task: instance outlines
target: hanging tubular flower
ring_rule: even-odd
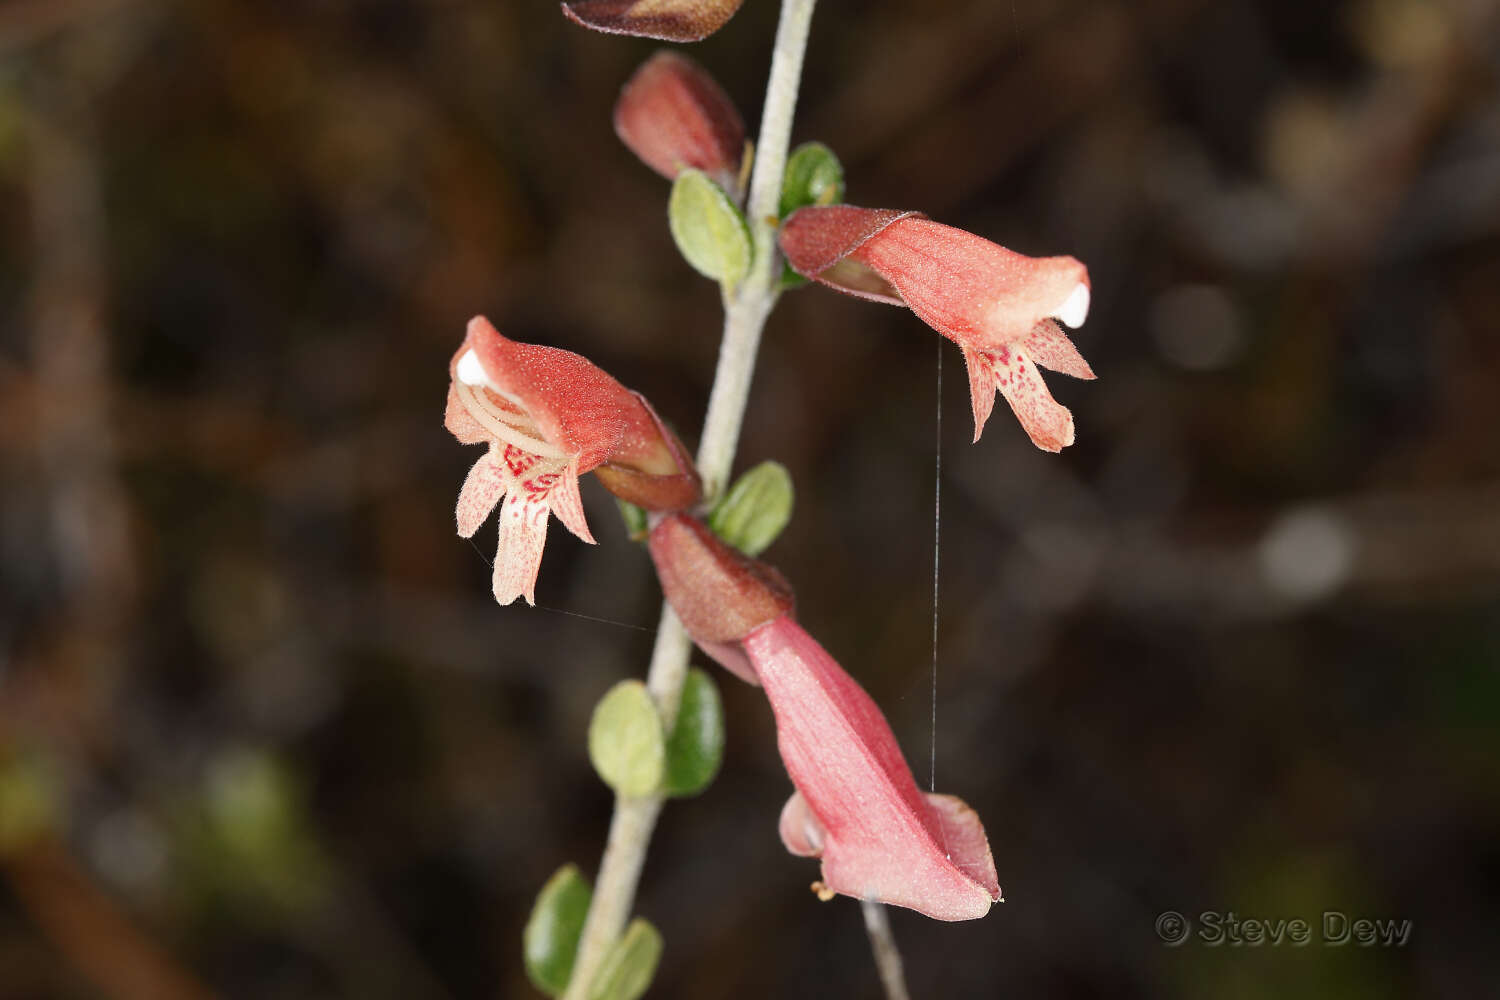
[[[498,603],[507,604],[522,596],[532,605],[549,515],[554,513],[576,537],[593,544],[579,495],[578,476],[591,471],[616,495],[651,510],[676,510],[696,503],[700,494],[698,478],[680,443],[639,394],[633,393],[584,358],[567,351],[515,342],[503,337],[484,317],[477,317],[469,322],[466,338],[451,362],[445,426],[463,444],[487,443],[488,451],[471,468],[460,492],[456,513],[459,536],[471,537],[503,498],[492,588]]]
[[[737,12],[743,0],[564,0],[562,10],[568,18],[583,26],[606,33],[630,35],[674,42],[688,42],[699,41],[718,30]]]
[[[624,86],[613,113],[615,131],[623,143],[653,170],[672,181],[685,167],[704,171],[738,202],[741,196],[740,172],[746,153],[745,127],[738,110],[713,78],[695,62],[670,50],[659,51],[644,63]]]
[[[911,908],[940,921],[982,918],[1001,894],[987,837],[977,814],[958,797],[921,792],[879,707],[830,655],[790,618],[782,617],[751,632],[743,645],[774,710],[781,756],[797,790],[783,809],[778,827],[784,844],[792,854],[822,858],[822,883],[834,892]]]
[[[660,519],[651,533],[650,548],[664,592],[686,630],[703,650],[745,679],[763,685],[776,719],[780,752],[797,791],[782,812],[779,831],[792,854],[821,857],[824,889],[912,908],[938,920],[981,918],[1001,895],[988,842],[978,816],[956,797],[920,793],[883,714],[866,692],[791,618],[792,596],[784,579],[773,569],[730,549],[700,522],[681,513]]]
[[[1086,267],[1073,257],[1029,258],[964,231],[930,221],[919,213],[840,206],[800,208],[782,227],[779,243],[791,267],[803,276],[854,296],[910,307],[917,316],[961,347],[967,365],[977,441],[993,408],[996,390],[1003,395],[1035,445],[1053,453],[1074,442],[1072,414],[1052,398],[1037,369],[1037,365],[1087,380],[1096,377],[1058,323],[1074,329],[1086,320],[1091,294]]]

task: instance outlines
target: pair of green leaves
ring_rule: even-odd
[[[702,171],[687,169],[680,172],[674,182],[668,206],[669,229],[681,253],[694,269],[731,290],[748,274],[755,253],[749,225],[734,199]],[[799,146],[788,158],[779,205],[780,219],[804,205],[828,205],[843,200],[844,178],[842,166],[828,146],[814,142]]]
[[[678,714],[670,733],[666,731],[653,699],[642,682],[630,679],[616,684],[596,706],[588,731],[589,756],[600,777],[622,797],[642,797],[660,792],[673,797],[693,796],[704,790],[716,774],[722,760],[725,736],[722,702],[713,681],[703,670],[691,669],[686,677]]]
[[[565,992],[571,980],[583,927],[592,899],[592,890],[575,865],[569,863],[558,870],[544,886],[538,896],[523,933],[524,961],[529,978],[542,992],[555,997]],[[596,973],[588,991],[589,1000],[637,1000],[651,984],[663,947],[661,935],[648,921],[636,917],[609,951]]]

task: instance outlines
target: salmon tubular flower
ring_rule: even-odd
[[[695,504],[701,495],[698,477],[681,444],[645,401],[581,356],[559,349],[507,340],[482,316],[469,322],[466,338],[451,361],[445,426],[462,444],[488,444],[488,450],[471,468],[460,492],[455,514],[459,536],[469,538],[500,504],[498,549],[494,565],[493,588],[496,601],[505,605],[522,596],[532,605],[549,515],[555,515],[577,537],[592,544],[579,493],[579,476],[591,471],[617,496],[653,511],[678,510]]]
[[[980,819],[959,798],[921,793],[882,713],[866,692],[793,620],[791,591],[776,570],[733,551],[694,518],[674,513],[658,520],[650,537],[650,549],[666,596],[688,632],[703,650],[743,678],[764,688],[776,720],[780,753],[796,790],[780,816],[780,835],[789,852],[822,858],[822,890],[908,907],[940,920],[981,918],[1001,895],[993,860]]]
[[[741,200],[741,166],[746,156],[745,126],[738,110],[713,78],[694,61],[669,50],[661,50],[645,62],[625,85],[613,113],[614,128],[621,141],[650,168],[671,181],[686,167],[703,171],[737,201]]]
[[[977,814],[958,797],[920,792],[886,720],[872,699],[813,638],[786,616],[753,630],[743,644],[775,714],[779,750],[796,790],[782,811],[778,828],[784,844],[793,855],[821,857],[823,886],[835,892],[910,908],[936,919],[954,921],[980,918],[1002,897],[987,837]]]
[[[1061,327],[1077,328],[1086,320],[1091,290],[1086,267],[1072,256],[1029,258],[962,230],[936,223],[917,213],[839,205],[804,207],[790,216],[781,229],[779,243],[791,267],[803,276],[854,296],[910,307],[916,315],[962,349],[968,371],[977,442],[992,410],[996,391],[1003,395],[1034,444],[1055,453],[1075,441],[1072,414],[1054,400],[1038,372],[1038,366],[1087,380],[1096,377]]]

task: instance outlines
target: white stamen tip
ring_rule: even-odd
[[[456,376],[460,382],[472,386],[481,386],[493,388],[483,366],[474,350],[470,349],[463,354],[456,367]]]
[[[1079,283],[1054,313],[1055,318],[1068,327],[1076,329],[1082,325],[1086,320],[1090,304],[1090,290],[1087,285]]]

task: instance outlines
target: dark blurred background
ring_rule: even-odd
[[[582,31],[546,0],[10,0],[0,4],[0,989],[5,998],[527,998],[519,936],[536,889],[563,862],[596,868],[611,804],[583,751],[589,710],[613,681],[643,672],[660,595],[603,491],[584,485],[596,549],[553,527],[534,610],[489,599],[493,526],[472,545],[454,536],[452,504],[473,453],[441,428],[447,362],[471,314],[486,313],[511,337],[579,350],[649,398],[694,443],[718,349],[719,294],[678,259],[664,224],[666,185],[616,143],[608,119],[619,86],[655,45]],[[1055,457],[1034,450],[1002,405],[976,445],[958,351],[943,343],[943,547],[936,743],[938,788],[965,797],[985,819],[1007,900],[982,921],[952,926],[893,912],[916,997],[1471,997],[1500,981],[1500,28],[1494,0],[963,0],[823,2],[816,16],[795,140],[823,139],[845,159],[852,203],[918,209],[1029,254],[1075,253],[1090,266],[1096,303],[1077,340],[1099,381],[1050,380],[1078,421],[1078,445]],[[802,622],[875,694],[922,778],[928,767],[936,336],[907,312],[810,289],[787,294],[768,327],[739,463],[782,460],[800,489],[794,523],[768,555],[798,586]],[[714,787],[664,813],[637,906],[667,939],[654,997],[878,997],[857,906],[813,899],[814,864],[784,854],[774,824],[788,791],[763,696],[719,671],[730,719],[726,764]],[[693,49],[756,123],[777,4],[751,0],[724,31]],[[1310,947],[1164,947],[1153,926],[1163,910],[1310,921]],[[1413,921],[1404,948],[1319,945],[1322,912]]]

